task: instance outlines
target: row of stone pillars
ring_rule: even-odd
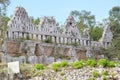
[[[43,41],[48,39],[52,39],[50,40],[54,43],[68,44],[75,44],[73,43],[83,46],[90,46],[90,42],[91,44],[90,40],[86,40],[85,38],[85,40],[76,38],[59,36],[55,35],[57,36],[53,35],[55,36],[49,35],[35,34],[20,32],[12,32],[12,37],[10,38],[15,39],[23,38],[26,39],[31,39]],[[9,38],[8,34],[7,37]]]

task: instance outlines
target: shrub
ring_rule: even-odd
[[[60,66],[61,65],[57,63],[53,63],[52,65],[52,69],[55,71],[58,71],[58,69]]]
[[[52,69],[56,71],[57,71],[59,67],[64,67],[68,65],[68,63],[64,61],[57,63],[53,63],[52,65]]]
[[[88,59],[86,62],[87,65],[93,67],[95,67],[97,63],[96,62],[96,61],[92,59]]]
[[[120,61],[118,61],[117,64],[120,68]]]
[[[61,77],[62,76],[66,74],[64,72],[60,72]]]
[[[94,80],[96,79],[92,77],[87,80]]]
[[[39,70],[43,70],[44,69],[44,65],[42,64],[37,64],[36,63],[35,68]]]
[[[109,67],[115,67],[115,65],[114,61],[109,61],[107,65]]]
[[[112,71],[110,74],[112,78],[115,76],[115,75]]]
[[[80,61],[76,61],[78,62],[73,62],[72,65],[73,68],[78,69],[83,67],[83,63]]]
[[[109,73],[105,70],[104,69],[101,73],[102,76],[107,75]]]
[[[46,39],[43,41],[46,43],[52,43],[52,38],[50,37]]]
[[[106,76],[107,75],[104,75],[102,76],[103,80],[108,80]]]
[[[98,77],[99,75],[100,74],[96,71],[92,71],[93,78],[94,77]]]
[[[68,65],[69,64],[65,61],[63,61],[59,63],[61,67],[64,67]]]
[[[76,43],[72,43],[71,45],[75,46],[75,47],[79,45]]]
[[[107,65],[107,60],[105,59],[100,59],[98,62],[99,65],[103,67],[106,67]]]

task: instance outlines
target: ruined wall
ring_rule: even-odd
[[[26,11],[23,7],[16,7],[15,11],[14,12],[12,17],[8,23],[7,37],[7,38],[14,39],[18,39],[22,38],[25,39],[44,41],[50,39],[53,43],[62,44],[60,43],[65,44],[72,44],[77,43],[79,45],[84,46],[101,47],[107,48],[110,44],[112,40],[112,38],[113,36],[111,31],[109,27],[105,27],[102,38],[100,39],[102,40],[95,42],[97,41],[91,41],[90,38],[89,34],[88,29],[85,29],[83,33],[83,36],[81,36],[81,31],[80,33],[76,22],[74,18],[75,17],[69,16],[68,17],[65,22],[63,26],[64,28],[63,33],[61,33],[54,18],[55,17],[46,17],[46,16],[42,18],[41,19],[39,25],[34,25],[31,21]],[[36,26],[38,27],[35,27]]]
[[[27,41],[19,42],[19,43],[16,41],[12,42],[14,41],[6,41],[5,46],[6,44],[6,53],[8,54],[2,54],[2,61],[4,62],[6,61],[6,57],[7,57],[7,61],[9,62],[11,61],[15,61],[17,60],[21,62],[28,62],[33,64],[36,63],[42,63],[47,64],[57,61],[65,60],[70,61],[75,61],[81,59],[86,59],[86,50],[81,49],[83,48],[78,48],[73,46],[54,44],[46,43],[42,43],[34,41]]]
[[[102,47],[105,48],[109,47],[112,41],[113,36],[109,26],[106,26],[104,29],[102,37],[100,40],[101,41],[91,41],[90,38],[88,30],[89,29],[85,29],[83,33],[83,36],[81,36],[81,33],[80,33],[75,20],[74,17],[70,16],[67,18],[63,26],[64,26],[64,30],[63,33],[61,33],[54,18],[55,17],[43,17],[40,21],[39,25],[34,25],[31,21],[26,11],[23,7],[16,7],[12,17],[8,23],[8,29],[6,34],[8,41],[5,42],[5,45],[3,49],[6,49],[4,50],[8,55],[11,54],[16,54],[18,55],[14,55],[15,57],[17,56],[22,56],[26,57],[26,61],[32,63],[43,63],[47,64],[52,62],[61,60],[62,59],[66,59],[74,61],[80,59],[86,59],[86,56],[92,54],[88,51],[88,48],[98,48]],[[13,61],[18,59],[20,58],[16,58],[12,60],[11,59],[13,58],[9,57],[10,61]],[[21,40],[24,42],[18,42],[15,40]],[[86,54],[86,52],[88,52],[87,55]],[[82,48],[84,47],[85,49]],[[19,53],[19,55],[18,54],[16,53]],[[6,54],[5,56],[7,56]]]
[[[0,51],[2,51],[2,41],[0,39]]]
[[[20,44],[18,42],[12,41],[7,41],[9,42],[5,42],[6,49],[6,53],[11,54],[16,54],[21,51],[19,50],[20,48]]]

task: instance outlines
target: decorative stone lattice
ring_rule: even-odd
[[[47,16],[44,17],[40,20],[39,29],[41,32],[50,33],[56,33],[54,34],[58,33],[58,32],[55,19],[53,18],[55,17],[45,17]]]
[[[32,33],[35,29],[35,27],[31,22],[30,18],[29,18],[27,13],[23,7],[16,7],[16,8],[13,15],[11,19],[8,23],[9,28],[8,31],[8,36],[11,37],[19,37],[17,36],[22,37],[23,34],[22,33],[22,32],[26,33],[31,32]],[[21,35],[20,33],[18,34],[14,32],[16,31],[17,33],[17,31],[21,32]]]
[[[67,35],[72,36],[79,38],[81,38],[81,36],[79,30],[78,30],[76,22],[72,16],[69,16],[66,20],[64,25],[65,27],[65,31],[63,32]]]
[[[111,31],[109,26],[106,26],[104,29],[103,34],[101,40],[101,41],[106,42],[112,42],[113,36],[112,32]]]
[[[109,27],[105,27],[101,40],[101,41],[97,42],[99,41],[90,41],[90,37],[89,34],[88,29],[85,29],[83,33],[83,38],[81,35],[78,28],[77,29],[77,24],[75,20],[74,21],[74,17],[70,16],[67,18],[64,24],[64,29],[63,33],[60,34],[60,32],[57,26],[57,24],[54,18],[55,17],[44,17],[41,19],[39,24],[37,28],[36,26],[38,25],[35,26],[31,21],[27,13],[23,7],[17,7],[15,10],[13,15],[11,19],[8,23],[7,38],[15,39],[18,38],[24,38],[29,39],[27,38],[37,40],[44,41],[50,38],[52,40],[50,41],[56,43],[71,44],[76,43],[81,46],[86,46],[99,47],[103,46],[101,47],[106,47],[110,44],[107,43],[111,43],[113,37],[112,32],[111,32]]]
[[[84,29],[83,33],[83,37],[86,38],[90,39],[89,31],[86,27],[86,29]]]

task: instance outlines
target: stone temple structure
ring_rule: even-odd
[[[83,35],[85,36],[81,37],[81,35],[77,27],[77,23],[76,22],[72,16],[69,16],[66,20],[64,24],[64,29],[63,33],[60,33],[57,27],[56,22],[54,18],[55,17],[46,17],[46,16],[41,19],[39,24],[38,27],[38,28],[32,23],[26,11],[23,7],[16,7],[15,11],[14,12],[12,17],[8,23],[7,39],[8,38],[12,39],[21,38],[25,38],[29,37],[31,39],[44,41],[45,40],[49,37],[53,38],[52,39],[52,42],[57,43],[67,43],[65,44],[77,43],[82,46],[89,46],[106,47],[110,44],[112,40],[113,34],[112,36],[112,32],[111,32],[109,27],[108,26],[106,27],[105,28],[101,39],[100,42],[92,41],[90,41],[90,37],[87,29],[85,29]],[[108,45],[104,45],[107,44],[108,44]]]
[[[100,40],[102,43],[103,47],[108,48],[106,47],[110,46],[111,41],[112,43],[113,35],[111,31],[109,26],[106,26],[104,29],[104,31],[101,39]]]
[[[40,21],[39,28],[37,29],[41,32],[50,34],[54,33],[52,34],[58,34],[59,33],[57,29],[57,26],[55,25],[57,25],[55,20],[54,17],[43,17]]]
[[[106,26],[103,32],[102,39],[101,37],[100,41],[92,41],[90,40],[90,36],[88,32],[88,29],[85,29],[82,36],[77,27],[77,24],[75,20],[72,16],[69,16],[66,20],[64,24],[64,28],[63,33],[60,32],[58,28],[57,24],[54,18],[54,17],[46,17],[41,18],[39,25],[36,25],[32,23],[26,11],[23,7],[16,7],[12,17],[8,23],[8,29],[6,35],[6,37],[8,40],[5,45],[6,47],[6,51],[7,53],[22,52],[22,51],[26,52],[30,59],[28,59],[31,63],[35,63],[30,61],[36,60],[34,61],[38,60],[46,62],[53,61],[54,61],[54,57],[50,58],[52,57],[49,56],[59,54],[57,53],[61,52],[60,54],[68,56],[72,58],[72,59],[76,59],[77,55],[77,53],[81,52],[81,48],[79,47],[85,48],[85,50],[89,50],[89,52],[92,47],[101,47],[105,48],[109,47],[112,41],[112,37],[113,37],[110,27]],[[23,39],[27,40],[18,44],[16,41],[16,40],[20,40],[18,39]],[[14,49],[15,47],[19,49],[17,49],[13,50],[15,52],[11,52],[9,51],[11,48]],[[13,41],[12,43],[17,44],[16,46],[13,46],[8,42]],[[51,43],[52,44],[45,44],[45,41],[49,41],[50,39]],[[73,44],[77,44],[78,47],[69,46]],[[82,53],[84,51],[83,49]],[[37,57],[38,55],[39,57],[39,58]],[[47,58],[47,59],[44,58],[48,57]],[[11,47],[10,49],[8,48]],[[80,53],[79,56],[81,55]],[[7,44],[9,43],[9,45]],[[88,55],[88,52],[87,53]]]
[[[77,38],[81,38],[81,35],[77,27],[77,23],[76,22],[72,16],[69,16],[66,20],[64,25],[65,29],[65,32],[64,30],[65,35],[70,36],[76,37]]]

